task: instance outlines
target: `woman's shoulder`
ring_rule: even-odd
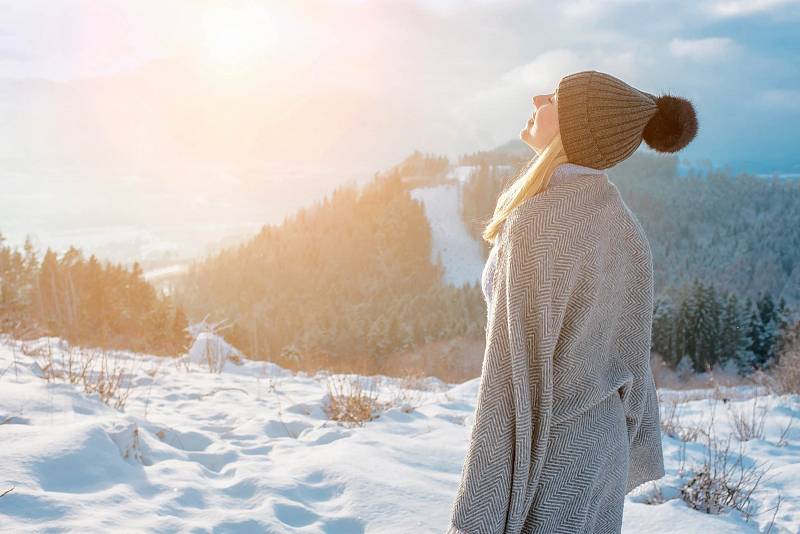
[[[559,183],[557,187],[549,187],[543,191],[524,200],[511,211],[503,227],[508,239],[535,238],[545,236],[553,232],[563,234],[565,229],[575,228],[581,223],[593,218],[596,219],[608,216],[615,211],[606,208],[618,204],[621,198],[613,183],[609,181],[605,174],[599,175],[583,175],[577,180]]]

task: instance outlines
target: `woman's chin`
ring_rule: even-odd
[[[520,132],[519,137],[524,143],[530,147],[530,148],[535,150],[534,146],[531,144],[531,140],[530,135],[527,129],[524,129]]]

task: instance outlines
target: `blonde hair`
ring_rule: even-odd
[[[515,207],[528,198],[542,192],[548,187],[552,173],[558,165],[568,162],[559,131],[540,155],[534,157],[507,189],[500,194],[493,215],[483,232],[482,237],[491,244],[495,242],[497,235],[506,219]]]

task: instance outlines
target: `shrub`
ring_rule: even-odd
[[[356,375],[347,375],[349,376],[331,377],[327,379],[328,392],[327,401],[324,407],[325,414],[333,420],[359,425],[374,419],[376,411],[380,410],[386,405],[377,400],[378,393],[374,386],[374,382],[371,382],[369,388],[365,390],[362,383],[362,378]]]
[[[695,425],[691,426],[682,424],[677,409],[678,402],[674,400],[660,404],[662,411],[660,419],[661,425],[661,430],[666,434],[671,437],[679,439],[684,442],[691,441],[696,441],[699,436],[703,431],[699,426]]]
[[[132,365],[123,364],[119,354],[105,349],[88,349],[74,347],[60,340],[55,350],[48,337],[47,343],[32,347],[24,347],[22,352],[36,359],[40,372],[39,376],[49,382],[57,380],[61,380],[77,385],[81,385],[86,394],[96,393],[102,402],[119,410],[123,410],[132,387],[130,377],[133,371]]]
[[[720,514],[727,508],[733,508],[743,513],[747,522],[751,518],[753,504],[751,497],[767,470],[755,462],[748,464],[742,450],[743,442],[739,441],[739,452],[733,456],[730,450],[730,433],[723,446],[715,435],[712,424],[710,424],[706,433],[707,439],[703,464],[693,469],[690,477],[681,487],[680,496],[691,508],[711,514]]]
[[[732,430],[739,441],[747,441],[751,439],[763,439],[765,434],[764,427],[766,420],[766,416],[769,407],[765,406],[757,416],[757,406],[759,401],[758,388],[754,388],[754,393],[752,405],[752,411],[748,414],[746,409],[740,411],[732,407],[731,403],[726,403],[729,412]]]
[[[800,332],[796,328],[788,335],[784,348],[779,357],[779,362],[775,367],[773,375],[777,384],[777,388],[780,394],[800,394]]]

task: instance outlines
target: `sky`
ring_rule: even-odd
[[[698,112],[699,134],[680,154],[687,159],[749,166],[756,172],[800,172],[800,0],[599,0],[568,2],[505,0],[309,0],[304,2],[64,0],[0,1],[0,175],[5,186],[6,204],[0,199],[0,231],[16,222],[19,229],[36,223],[66,225],[79,215],[83,224],[137,221],[142,203],[166,220],[182,201],[184,220],[213,209],[259,219],[275,218],[280,207],[294,206],[350,178],[361,180],[402,160],[415,150],[456,158],[461,154],[491,149],[516,138],[533,110],[532,95],[553,92],[562,77],[581,70],[600,70],[651,94],[673,94],[690,99]],[[66,203],[69,210],[38,212],[31,206],[49,199]],[[252,213],[242,207],[253,198],[258,202]]]
[[[800,31],[800,2],[775,0],[651,1],[623,0],[562,2],[433,0],[405,1],[314,0],[301,2],[158,2],[33,0],[0,2],[0,79],[42,79],[64,82],[137,71],[142,76],[166,76],[162,71],[145,74],[149,62],[161,58],[174,62],[164,68],[184,81],[200,70],[214,90],[235,93],[257,88],[263,98],[314,110],[314,116],[300,111],[292,142],[316,146],[327,157],[336,153],[336,138],[353,139],[361,126],[375,162],[394,160],[415,148],[449,155],[489,148],[515,137],[531,110],[530,96],[553,91],[562,76],[585,68],[606,72],[648,92],[672,92],[693,100],[698,110],[701,132],[686,156],[718,160],[742,158],[785,164],[797,162],[796,149],[800,143]],[[349,95],[336,111],[324,111],[335,104],[323,95]],[[330,112],[343,130],[315,123]],[[282,88],[270,95],[271,85]]]

